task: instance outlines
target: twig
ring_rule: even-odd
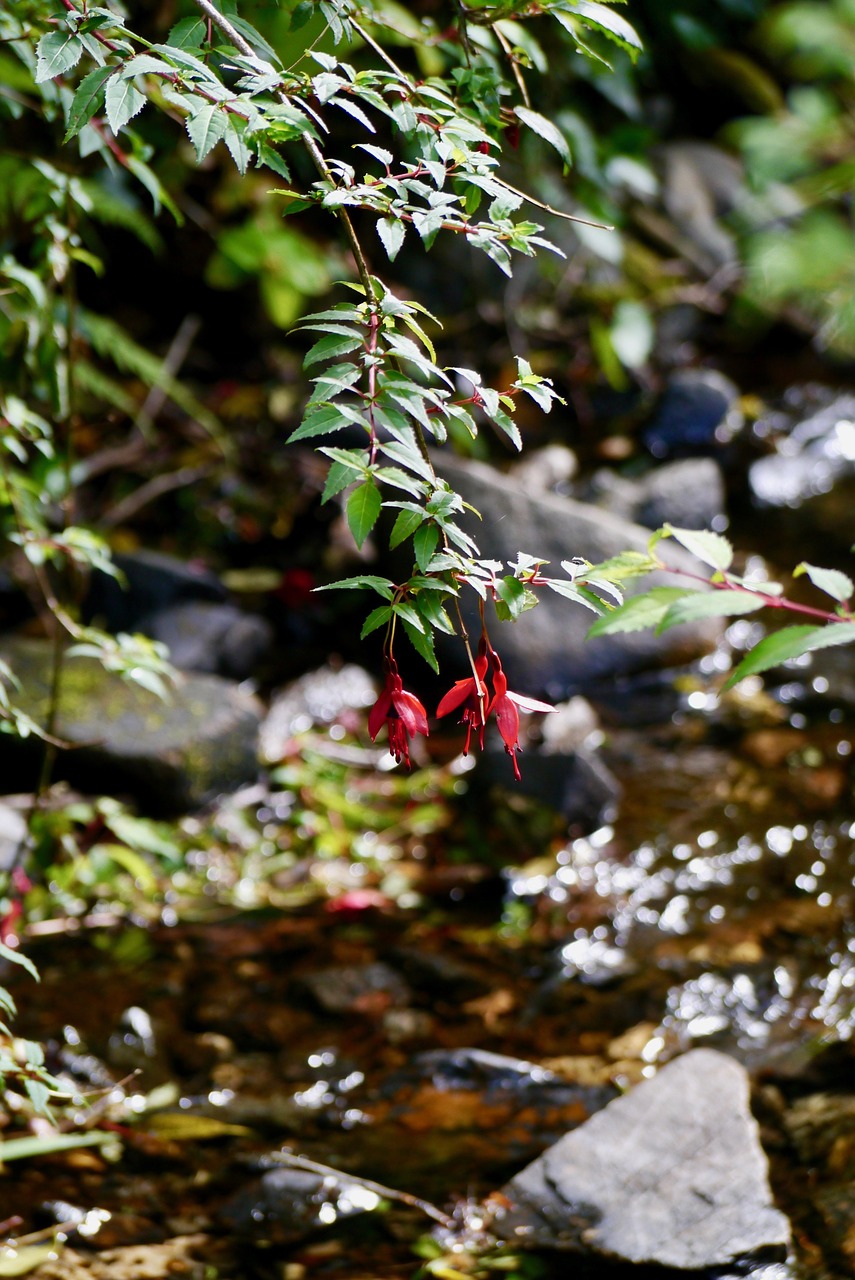
[[[212,463],[193,467],[185,467],[172,472],[154,477],[102,515],[102,524],[108,527],[113,527],[135,517],[142,508],[171,491],[192,485],[212,472],[213,468]]]
[[[166,374],[169,378],[174,379],[185,360],[201,326],[201,318],[196,315],[187,315],[182,321],[171,343],[161,366],[161,375]],[[137,418],[141,425],[150,425],[159,412],[168,396],[160,382],[151,387],[138,413]]]
[[[454,1220],[430,1203],[412,1194],[397,1190],[365,1178],[351,1174],[288,1151],[274,1153],[273,1158],[279,1163],[325,1176],[332,1176],[340,1180],[358,1185],[376,1193],[383,1198],[397,1201],[418,1209],[426,1215],[447,1227],[454,1227]]]

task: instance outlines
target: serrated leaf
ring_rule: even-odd
[[[327,475],[321,501],[323,505],[354,481],[354,468],[334,460],[331,465]]]
[[[108,122],[114,135],[118,134],[124,126],[140,112],[146,103],[146,97],[136,86],[131,79],[113,77],[107,85],[105,95],[105,105]]]
[[[246,122],[238,117],[229,116],[227,121],[227,125],[224,136],[226,146],[239,172],[245,174],[250,156],[250,150],[246,140]]]
[[[730,567],[733,559],[733,548],[729,541],[721,535],[710,531],[678,528],[665,524],[664,529],[665,536],[671,536],[687,550],[704,563],[719,571],[724,572]]]
[[[517,118],[556,150],[566,165],[570,165],[572,161],[569,145],[566,139],[553,122],[537,112],[525,107],[517,106],[515,112]]]
[[[393,549],[410,537],[423,523],[424,517],[420,511],[400,510],[390,535],[389,546]]]
[[[348,425],[348,419],[336,408],[332,406],[327,406],[309,415],[293,433],[289,438],[289,444],[304,439],[329,434],[339,430]]]
[[[382,498],[379,490],[371,480],[367,481],[354,490],[348,499],[346,506],[346,516],[349,527],[357,547],[361,548],[377,521],[382,507]]]
[[[405,226],[403,222],[394,218],[379,218],[376,227],[378,235],[383,245],[389,260],[393,261],[397,255],[404,241],[405,235]]]
[[[592,575],[618,583],[634,577],[643,576],[661,567],[650,555],[633,551],[626,551],[589,568],[589,572],[582,575],[587,578]],[[568,566],[573,562],[562,562],[562,567],[570,573]]]
[[[194,49],[201,48],[207,38],[207,24],[202,18],[190,16],[179,21],[170,29],[167,39],[167,44],[176,47]]]
[[[517,579],[511,576],[506,576],[497,580],[495,587],[497,596],[507,608],[511,618],[514,619],[522,613],[525,607],[527,591],[525,585]]]
[[[411,603],[404,601],[400,601],[392,606],[393,613],[403,621],[407,621],[419,632],[424,633],[425,629],[424,623]]]
[[[383,605],[376,608],[368,615],[362,627],[360,634],[360,639],[363,639],[381,626],[388,622],[392,616],[392,609],[390,605]]]
[[[391,580],[374,575],[358,575],[318,587],[317,591],[340,589],[370,589],[375,591],[386,599],[391,600],[394,595],[394,585]]]
[[[303,367],[306,368],[323,360],[332,359],[350,352],[363,345],[364,341],[362,334],[356,332],[348,334],[344,333],[328,333],[310,348],[303,360]]]
[[[593,623],[588,633],[589,638],[605,635],[634,632],[657,626],[675,601],[685,594],[684,589],[677,587],[661,587],[631,598],[622,605],[601,617]]]
[[[186,119],[185,128],[195,148],[197,162],[201,162],[219,141],[223,139],[227,128],[228,116],[217,103],[208,103]]]
[[[593,0],[564,0],[559,7],[567,13],[577,15],[587,26],[595,28],[620,45],[634,58],[642,48],[642,43],[637,33],[627,20],[604,5]]]
[[[807,625],[784,628],[764,638],[746,655],[734,670],[724,686],[725,691],[747,676],[767,670],[806,652],[812,639],[818,638],[826,628]],[[855,639],[855,627],[853,627],[853,639]]]
[[[845,604],[851,599],[855,588],[851,579],[841,571],[819,567],[803,561],[794,571],[794,576],[806,574],[815,587],[839,602]]]
[[[270,145],[262,141],[255,142],[257,157],[257,163],[262,164],[269,168],[287,181],[291,181],[291,175],[289,167],[283,157]]]
[[[753,612],[763,607],[766,603],[763,597],[752,593],[727,591],[722,589],[705,592],[688,592],[671,606],[657,627],[657,634],[676,626],[713,617],[737,616]]]
[[[413,540],[414,555],[420,571],[425,572],[439,542],[439,530],[433,522],[424,522],[414,535]]]
[[[442,603],[433,591],[421,591],[416,598],[416,606],[421,616],[431,627],[450,635],[455,634],[455,629]]]
[[[64,143],[75,137],[100,109],[104,99],[104,85],[116,71],[114,66],[96,67],[86,75],[77,87],[69,109],[67,127]]]
[[[421,632],[405,619],[402,619],[403,628],[413,646],[418,654],[425,660],[435,673],[439,673],[439,665],[435,656],[433,634],[431,630]]]
[[[35,79],[36,83],[42,83],[64,73],[76,66],[85,49],[80,36],[65,29],[49,32],[40,39],[37,46],[38,59]]]

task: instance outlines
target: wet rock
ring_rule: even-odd
[[[676,458],[719,453],[742,427],[743,417],[738,404],[739,390],[729,379],[715,370],[696,369],[680,372],[671,379],[651,419],[642,434],[644,444],[656,458]]]
[[[296,733],[303,732],[315,725],[327,725],[372,705],[378,696],[377,684],[366,671],[353,663],[337,667],[327,665],[302,676],[275,694],[260,732],[261,759],[273,763],[281,760],[289,742]]]
[[[696,529],[714,527],[722,518],[725,507],[724,483],[720,466],[711,458],[688,458],[660,465],[638,479],[627,479],[608,469],[602,469],[594,474],[582,496],[611,512],[651,529],[657,529],[667,522],[677,527]]]
[[[222,675],[237,680],[246,679],[257,673],[258,667],[270,650],[273,640],[273,628],[267,620],[224,602],[191,600],[178,603],[144,616],[136,628],[144,634],[167,645],[171,662],[181,670]]]
[[[796,1101],[784,1115],[785,1128],[803,1164],[811,1169],[811,1201],[819,1222],[818,1232],[827,1255],[848,1271],[855,1269],[855,1099],[849,1093],[825,1093],[808,1095]]]
[[[855,395],[811,387],[793,390],[784,406],[772,410],[756,423],[755,434],[774,441],[776,451],[755,461],[749,469],[749,484],[759,505],[773,507],[797,507],[812,498],[829,493],[843,478],[855,476]]]
[[[586,643],[592,615],[551,592],[542,591],[539,605],[493,636],[512,689],[556,700],[587,688],[590,680],[680,664],[710,649],[721,629],[718,623],[676,628],[659,637],[643,632],[603,637]],[[442,456],[443,474],[484,517],[462,522],[492,557],[510,560],[519,551],[543,556],[560,575],[560,561],[581,555],[595,563],[626,549],[646,551],[648,532],[602,510],[556,495],[531,496],[506,476],[485,465]],[[462,645],[456,639],[443,644],[448,665],[463,668]],[[668,561],[695,570],[696,562],[678,547],[667,547]],[[468,627],[474,635],[478,630],[477,601],[461,601]],[[644,585],[665,581],[654,574]]]
[[[299,983],[327,1013],[352,1013],[381,1014],[391,1007],[404,1007],[410,1002],[411,993],[404,979],[389,966],[381,962],[354,966],[332,966],[303,976]]]
[[[273,1240],[279,1245],[295,1243],[343,1219],[375,1209],[381,1204],[380,1196],[344,1174],[326,1174],[294,1168],[272,1168],[259,1179],[230,1198],[222,1207],[218,1215],[222,1223],[233,1231]]]
[[[734,1061],[711,1050],[697,1050],[675,1061],[558,1142],[508,1183],[502,1192],[513,1206],[495,1228],[501,1236],[516,1243],[592,1254],[639,1264],[653,1264],[687,1270],[725,1267],[740,1261],[784,1259],[790,1240],[789,1223],[772,1203],[766,1160],[749,1107],[749,1082],[746,1072]]]
[[[542,749],[543,754],[568,753],[593,744],[602,738],[599,725],[599,719],[595,710],[585,698],[577,696],[557,706],[554,713],[544,717],[541,729]]]
[[[55,774],[92,793],[130,793],[148,813],[161,814],[193,810],[224,792],[234,791],[257,773],[256,741],[262,712],[256,700],[217,675],[189,675],[183,678],[165,702],[140,687],[128,684],[90,658],[74,657],[65,663],[56,733],[74,748],[59,753]],[[45,640],[5,640],[2,653],[22,685],[17,702],[38,722],[45,723],[50,691],[51,647]],[[33,785],[39,767],[40,745],[32,739],[22,741],[3,735],[0,739],[0,759],[6,788],[24,790]]]
[[[27,835],[27,823],[22,812],[11,804],[3,803],[0,807],[0,872],[6,871],[14,865],[18,859],[22,845]]]
[[[112,633],[140,631],[140,619],[183,601],[225,601],[228,594],[217,576],[207,568],[156,551],[143,550],[128,554],[116,554],[114,562],[123,575],[123,582],[103,573],[94,573],[86,605],[86,617]]]
[[[591,830],[613,817],[621,791],[620,783],[595,752],[582,747],[575,751],[526,751],[522,757],[521,781],[514,783],[510,760],[504,751],[489,748],[479,755],[473,782],[474,787],[488,787],[514,785],[514,793],[526,796],[552,808],[575,827]]]

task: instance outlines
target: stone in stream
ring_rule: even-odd
[[[510,625],[492,628],[491,639],[499,652],[512,690],[532,696],[559,699],[583,690],[589,696],[592,681],[612,682],[615,677],[686,663],[713,648],[722,626],[716,620],[678,627],[658,637],[650,632],[623,633],[585,641],[594,615],[547,589],[542,589],[539,604]],[[597,508],[552,493],[532,495],[513,479],[486,465],[442,455],[441,472],[448,480],[482,515],[481,521],[468,517],[461,522],[487,555],[508,561],[519,552],[543,557],[551,563],[547,572],[559,578],[565,576],[560,562],[580,556],[596,564],[625,550],[646,552],[650,531]],[[665,562],[697,573],[699,564],[680,547],[672,544],[658,548]],[[458,638],[439,637],[449,668],[463,663],[463,649]],[[477,601],[460,598],[469,632],[476,637],[479,630]],[[675,579],[654,573],[643,585],[674,585]]]
[[[214,675],[184,675],[166,701],[104,669],[95,659],[74,656],[65,662],[56,733],[72,747],[60,752],[55,773],[87,792],[131,794],[148,813],[159,814],[190,811],[257,776],[257,737],[262,714],[258,701],[231,682]],[[45,722],[49,699],[52,645],[46,640],[5,639],[1,652],[20,684],[14,695],[16,703],[39,724]],[[37,778],[41,751],[37,740],[1,735],[0,757],[5,790],[32,788]]]
[[[637,1264],[651,1264],[687,1270],[727,1267],[736,1263],[785,1259],[790,1241],[790,1223],[772,1204],[766,1160],[749,1106],[749,1078],[739,1063],[713,1050],[699,1049],[682,1056],[568,1134],[515,1177],[501,1190],[512,1206],[493,1229],[513,1243],[591,1254]]]

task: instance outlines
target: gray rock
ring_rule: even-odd
[[[272,647],[274,630],[266,619],[247,612],[229,603],[204,600],[190,600],[177,603],[147,615],[139,621],[138,631],[167,645],[172,663],[181,670],[223,675],[239,681],[255,674],[260,664]]]
[[[605,509],[651,529],[657,529],[667,522],[678,528],[701,529],[716,526],[725,511],[725,496],[722,472],[717,463],[711,458],[679,459],[656,467],[638,479],[627,479],[604,467],[594,474],[584,495]]]
[[[506,753],[495,749],[487,749],[479,755],[474,780],[476,786],[513,786],[515,794],[519,793],[547,805],[565,817],[570,825],[589,831],[614,817],[621,790],[619,782],[595,752],[582,747],[568,752],[527,751],[521,755],[521,781],[514,782],[511,764]]]
[[[518,1243],[585,1253],[631,1262],[694,1270],[785,1258],[790,1241],[789,1221],[772,1204],[766,1160],[749,1107],[749,1079],[737,1062],[712,1050],[695,1050],[674,1062],[568,1134],[513,1179],[502,1191],[513,1206],[495,1228],[502,1237]]]
[[[533,696],[559,699],[582,690],[588,693],[591,681],[686,663],[712,648],[721,629],[718,622],[679,627],[659,637],[644,631],[585,640],[594,615],[544,588],[538,605],[511,625],[493,627],[491,635],[507,673],[511,689]],[[441,470],[452,485],[481,513],[482,521],[468,517],[462,522],[490,558],[510,560],[520,551],[546,558],[556,576],[564,575],[559,562],[581,555],[595,564],[625,550],[646,551],[649,532],[609,513],[552,493],[533,497],[511,479],[483,464],[443,456]],[[671,563],[697,573],[698,563],[677,545],[667,547],[662,554]],[[464,592],[461,603],[471,635],[477,636],[479,624],[474,592]],[[465,675],[461,643],[454,638],[443,645],[449,668],[456,663]],[[653,585],[674,580],[653,574],[643,585]]]
[[[6,871],[13,867],[18,859],[22,845],[27,837],[28,828],[26,819],[23,812],[18,808],[3,802],[0,806],[0,871]]]
[[[224,601],[227,593],[219,579],[211,570],[156,551],[141,550],[130,554],[117,554],[113,559],[123,576],[123,582],[100,572],[93,575],[89,594],[85,604],[87,619],[95,621],[110,632],[139,631],[139,621],[146,615],[184,600]]]
[[[150,814],[178,812],[197,808],[222,792],[233,791],[257,774],[257,739],[262,710],[257,701],[230,682],[214,675],[185,675],[165,703],[138,686],[128,684],[90,658],[76,657],[65,660],[56,734],[74,748],[59,753],[55,774],[92,793],[129,792]],[[2,652],[21,684],[16,702],[39,723],[45,723],[50,691],[51,645],[46,640],[5,640]],[[31,738],[24,741],[1,735],[0,750],[6,788],[26,789],[33,786],[39,765],[40,744]]]
[[[705,455],[720,451],[740,431],[744,420],[739,404],[739,390],[731,380],[716,370],[706,369],[688,369],[675,374],[670,380],[650,421],[643,432],[643,441],[652,454],[659,458]]]
[[[804,415],[795,419],[789,408],[773,411],[755,425],[755,433],[778,438],[777,451],[755,461],[749,469],[749,484],[759,504],[771,507],[797,507],[803,502],[829,492],[841,479],[855,475],[855,396],[848,392],[825,395],[812,393],[812,388],[805,388]]]
[[[510,475],[532,493],[553,492],[567,492],[578,471],[578,460],[573,450],[564,445],[552,444],[530,452],[512,467]]]
[[[403,1007],[411,1001],[411,992],[404,979],[389,966],[380,961],[361,965],[333,966],[304,975],[299,981],[323,1010],[330,1013],[375,1012],[389,1006]]]
[[[365,670],[355,664],[345,664],[337,668],[327,665],[300,677],[274,695],[261,731],[261,755],[265,761],[273,763],[281,760],[291,738],[297,733],[306,731],[315,725],[329,725],[346,713],[370,707],[377,699],[379,690],[375,681]]]

